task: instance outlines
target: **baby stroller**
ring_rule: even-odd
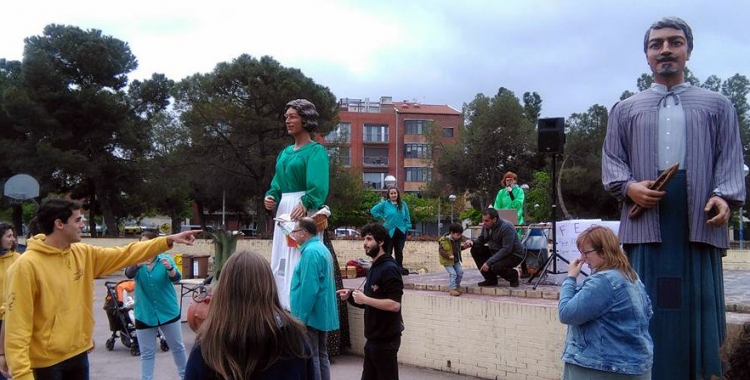
[[[133,313],[134,302],[131,295],[134,294],[134,280],[123,280],[118,282],[107,281],[105,284],[107,291],[103,308],[106,312],[108,319],[112,336],[106,341],[105,346],[107,350],[113,351],[115,342],[118,337],[124,346],[130,348],[130,351],[133,356],[139,356],[140,352],[136,333],[135,320]],[[160,341],[160,348],[164,351],[169,351],[168,343],[159,331],[157,337]]]

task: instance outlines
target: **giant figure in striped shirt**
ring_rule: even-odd
[[[726,336],[726,327],[722,269],[722,257],[728,247],[728,224],[731,208],[740,206],[745,200],[742,151],[737,114],[731,102],[724,95],[685,83],[684,69],[693,49],[693,36],[689,25],[679,18],[666,18],[652,24],[644,36],[644,51],[655,81],[652,87],[614,105],[610,114],[602,154],[602,180],[605,188],[623,202],[619,236],[632,266],[644,283],[654,306],[654,315],[650,322],[650,332],[654,341],[653,379],[701,379],[722,376],[719,348]],[[662,191],[649,190],[650,186],[659,173],[675,163],[680,163],[680,170]],[[628,211],[635,202],[647,210],[637,218],[627,218]]]

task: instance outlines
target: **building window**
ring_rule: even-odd
[[[422,135],[426,132],[428,120],[404,120],[405,135]]]
[[[364,147],[363,158],[363,164],[366,166],[388,166],[388,148],[382,148]]]
[[[444,127],[443,130],[443,137],[450,138],[454,137],[454,128],[452,127]]]
[[[363,176],[364,184],[366,188],[370,188],[378,190],[384,189],[384,179],[387,175],[387,173],[364,173]]]
[[[345,122],[340,122],[337,127],[328,133],[325,137],[325,142],[343,142],[348,143],[350,142],[351,128],[351,123]]]
[[[405,182],[431,182],[431,168],[423,167],[405,167]]]
[[[382,125],[364,124],[364,133],[363,142],[381,142],[388,143],[388,125]]]
[[[338,159],[342,165],[346,166],[350,166],[350,147],[337,147],[328,147],[327,149],[329,156],[332,160]]]
[[[407,143],[405,145],[405,149],[404,158],[430,158],[430,144],[412,143]]]

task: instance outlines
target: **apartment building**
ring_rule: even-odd
[[[365,184],[377,190],[384,190],[386,176],[391,175],[395,177],[399,188],[407,192],[418,192],[434,175],[432,165],[433,150],[427,140],[426,133],[430,126],[441,128],[440,135],[445,143],[456,142],[460,133],[461,113],[448,105],[429,105],[411,101],[393,102],[392,97],[384,96],[377,102],[368,100],[344,98],[339,101],[340,110],[339,117],[340,121],[336,129],[323,138],[325,143],[333,149],[338,149],[344,163],[361,173]]]

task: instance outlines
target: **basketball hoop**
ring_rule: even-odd
[[[18,174],[7,180],[4,187],[4,195],[10,198],[12,204],[22,203],[24,200],[33,199],[39,196],[39,185],[36,179],[26,174]]]

